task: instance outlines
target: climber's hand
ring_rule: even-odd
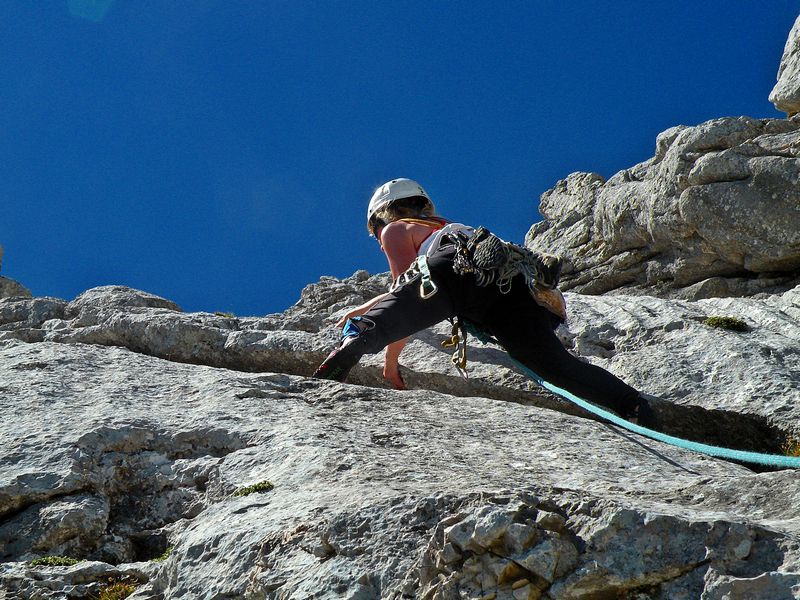
[[[349,311],[342,317],[336,322],[335,326],[338,328],[343,328],[348,320],[356,316],[359,316],[365,312],[360,310],[361,306],[359,308]]]
[[[348,319],[365,314],[367,312],[374,306],[389,295],[388,291],[387,293],[381,294],[369,300],[363,304],[349,311],[336,322],[336,327],[340,328],[344,327]]]
[[[401,390],[405,390],[406,386],[403,380],[399,370],[399,366],[395,365],[395,368],[384,366],[383,375],[385,379],[391,383],[394,389]]]

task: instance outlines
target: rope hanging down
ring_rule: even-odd
[[[590,403],[561,388],[549,383],[534,372],[512,357],[512,360],[520,370],[548,390],[570,401],[588,411],[627,430],[652,439],[678,447],[707,455],[726,459],[777,467],[792,468],[800,468],[800,457],[767,454],[726,448],[696,442],[672,436],[631,423],[615,414]],[[467,322],[466,327],[471,334],[481,341],[497,344],[496,340],[478,329],[472,324]]]

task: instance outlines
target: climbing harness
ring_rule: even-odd
[[[537,254],[525,248],[504,241],[481,226],[478,230],[460,230],[447,234],[447,240],[453,243],[456,248],[456,253],[453,263],[453,270],[460,275],[475,273],[477,285],[484,287],[496,282],[501,293],[506,294],[510,291],[512,278],[519,274],[523,275],[535,301],[558,316],[562,322],[566,320],[566,305],[560,291],[556,287],[561,262],[555,257]],[[438,289],[431,276],[426,254],[421,254],[414,261],[390,286],[391,293],[406,285],[420,280],[419,292],[422,299],[427,299],[434,295]],[[449,321],[452,325],[451,336],[442,342],[443,348],[455,348],[451,361],[461,375],[467,380],[467,331],[464,320],[456,317]]]
[[[434,295],[438,290],[437,286],[432,280],[427,260],[427,256],[418,256],[405,272],[401,273],[389,288],[389,292],[394,292],[402,287],[419,279],[421,280],[419,290],[421,298],[427,299]]]
[[[800,468],[800,457],[767,454],[726,448],[688,440],[666,434],[632,423],[609,411],[592,404],[573,394],[548,382],[523,364],[511,357],[515,365],[523,372],[546,389],[568,400],[593,414],[627,430],[649,438],[681,448],[715,457],[775,467]],[[479,329],[472,323],[465,321],[464,328],[482,342],[498,344],[497,340]]]

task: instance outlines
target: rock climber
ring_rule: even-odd
[[[376,238],[387,258],[393,281],[390,290],[347,312],[336,324],[343,328],[341,342],[315,371],[313,377],[343,381],[364,354],[372,354],[386,348],[383,375],[396,389],[406,389],[397,361],[409,335],[448,319],[461,318],[495,338],[511,357],[552,384],[642,425],[652,425],[653,413],[646,399],[635,389],[604,369],[581,360],[566,350],[553,330],[566,318],[565,307],[553,299],[563,298],[556,288],[561,260],[505,242],[482,228],[477,229],[439,217],[429,196],[416,181],[400,178],[385,183],[374,192],[367,209],[367,229]]]

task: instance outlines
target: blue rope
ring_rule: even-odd
[[[524,373],[548,390],[570,401],[584,409],[627,430],[652,439],[692,451],[716,457],[769,466],[792,468],[800,468],[800,457],[794,457],[768,454],[724,448],[687,440],[669,435],[634,424],[609,411],[605,410],[578,397],[571,393],[548,382],[523,364],[511,357],[512,361]],[[481,341],[498,344],[495,339],[476,328],[472,323],[466,322],[466,329]]]

